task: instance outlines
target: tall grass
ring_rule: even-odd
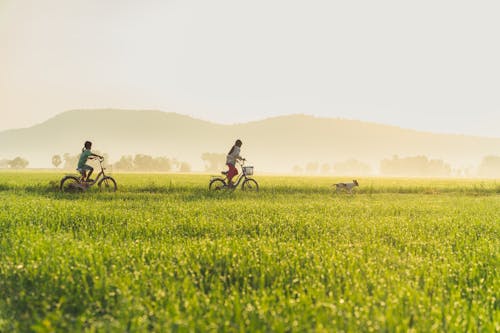
[[[260,193],[211,193],[207,191],[208,175],[115,175],[119,185],[117,194],[99,193],[96,188],[76,196],[57,192],[58,173],[23,173],[0,173],[0,323],[0,331],[37,331],[230,331],[498,331],[500,319],[499,291],[500,201],[498,183],[481,181],[394,179],[359,179],[361,187],[355,195],[336,194],[330,185],[337,179],[313,178],[257,177],[261,186]]]

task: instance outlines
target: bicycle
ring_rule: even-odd
[[[83,176],[78,177],[73,175],[68,175],[62,178],[60,182],[60,188],[61,192],[72,193],[79,192],[83,192],[97,183],[101,192],[115,192],[117,188],[116,182],[111,176],[106,176],[104,170],[107,169],[102,166],[103,158],[96,158],[99,162],[100,169],[101,169],[97,176],[94,180],[88,181],[83,180]]]
[[[248,176],[253,175],[253,166],[244,166],[245,159],[243,162],[238,162],[238,165],[240,165],[242,171],[239,175],[236,182],[231,186],[229,186],[228,181],[227,175],[228,171],[224,171],[220,172],[227,177],[223,178],[218,176],[213,176],[209,182],[209,191],[217,191],[226,189],[231,190],[235,190],[239,185],[242,181],[241,189],[244,191],[253,191],[257,192],[259,190],[259,186],[256,180]]]

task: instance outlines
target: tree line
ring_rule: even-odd
[[[304,166],[294,165],[291,172],[298,174],[308,174],[312,175],[317,174],[346,174],[367,175],[372,173],[372,169],[370,165],[366,163],[359,161],[355,159],[347,159],[349,160],[338,162],[333,164],[314,162],[309,162]]]
[[[19,156],[11,160],[7,159],[1,159],[0,162],[0,168],[22,169],[26,168],[29,164],[28,160]]]
[[[484,156],[475,173],[469,168],[452,168],[450,164],[440,159],[430,159],[423,155],[404,157],[400,157],[395,155],[391,158],[380,160],[379,169],[379,174],[383,176],[408,176],[431,177],[469,176],[490,177],[500,177],[500,156]],[[310,162],[302,166],[297,164],[292,168],[292,172],[296,174],[307,174],[311,175],[318,174],[361,175],[368,175],[372,174],[372,167],[367,163],[354,159],[349,159],[333,164],[314,162]]]
[[[156,157],[144,154],[137,154],[135,155],[130,155],[122,156],[116,163],[106,165],[116,171],[133,172],[135,171],[140,172],[191,172],[191,166],[189,163],[172,158],[164,157],[162,156]],[[52,158],[52,163],[57,169],[61,164],[63,169],[70,170],[76,169],[80,155],[73,155],[66,153],[62,155],[54,155]],[[105,161],[109,160],[108,154],[104,153],[96,152],[94,153],[104,156]]]
[[[446,177],[451,176],[452,172],[451,166],[442,160],[436,159],[430,159],[425,156],[400,157],[396,155],[389,159],[385,159],[380,162],[380,172],[382,175],[401,176],[421,176],[426,177],[430,176],[441,177]]]
[[[380,160],[379,174],[385,176],[434,176],[438,177],[461,176],[500,177],[500,156],[484,156],[475,173],[470,169],[455,169],[443,160],[429,158],[423,155],[406,157],[400,157],[395,154],[392,158]],[[116,171],[133,172],[191,172],[192,168],[188,162],[162,156],[156,157],[144,154],[122,156],[117,162],[109,165]],[[367,163],[354,159],[349,159],[332,164],[315,162],[307,162],[304,166],[295,165],[291,171],[297,174],[312,174],[365,175],[372,175],[372,167]],[[226,154],[205,152],[201,156],[206,172],[218,172],[226,168],[225,164]],[[54,167],[69,170],[75,170],[78,163],[79,154],[75,155],[66,153],[62,155],[57,154],[52,156],[51,162]],[[0,169],[25,169],[29,164],[29,160],[19,156],[12,159],[0,159]],[[97,153],[104,156],[108,162],[108,154]]]

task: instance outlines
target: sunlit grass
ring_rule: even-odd
[[[230,192],[208,193],[209,175],[116,174],[118,193],[101,193],[95,187],[83,194],[69,195],[58,192],[57,185],[62,173],[7,172],[0,174],[0,285],[0,331],[172,331],[461,331],[498,331],[500,327],[499,276],[500,187],[498,182],[477,180],[359,179],[360,187],[354,195],[335,193],[330,184],[347,179],[320,177],[256,177],[262,187],[259,193]]]

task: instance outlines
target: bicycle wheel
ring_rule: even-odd
[[[84,189],[80,183],[79,179],[75,176],[66,176],[61,180],[60,184],[60,188],[61,192],[68,193],[78,193],[83,192]]]
[[[117,187],[116,182],[112,177],[107,176],[100,180],[98,184],[98,185],[101,192],[116,192]]]
[[[227,186],[224,180],[220,178],[214,178],[216,179],[212,179],[209,184],[209,190],[212,191],[218,191],[223,189],[227,187]]]
[[[256,180],[255,180],[251,178],[247,178],[243,183],[242,186],[242,190],[245,191],[251,192],[255,192],[259,191],[259,186]]]

